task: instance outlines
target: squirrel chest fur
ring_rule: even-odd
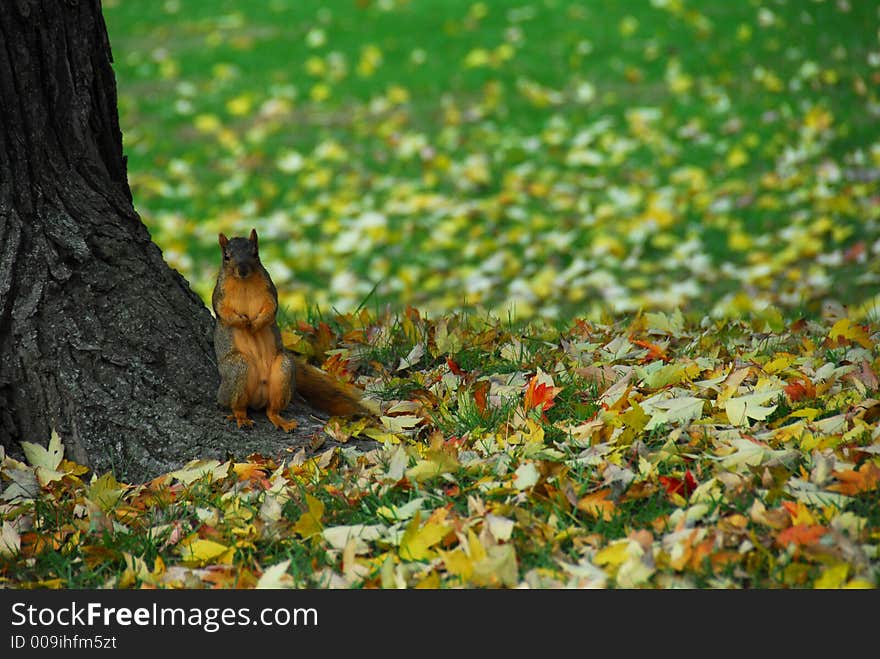
[[[227,239],[222,233],[219,238],[223,259],[211,302],[217,319],[214,340],[221,380],[217,403],[232,410],[230,417],[240,426],[254,424],[247,414],[248,409],[266,409],[267,418],[277,427],[287,431],[296,427],[296,421],[283,419],[281,412],[290,402],[293,393],[296,367],[292,356],[284,350],[276,320],[277,292],[267,272],[260,261],[256,231],[252,231],[250,237]]]
[[[279,353],[273,322],[260,328],[248,327],[231,327],[233,346],[247,361],[252,371],[248,384],[248,396],[250,407],[257,409],[264,407],[268,401],[268,384],[273,363]],[[228,302],[232,309],[238,309],[238,313],[249,318],[256,318],[270,294],[265,283],[256,276],[252,276],[247,279],[230,281],[227,285]]]

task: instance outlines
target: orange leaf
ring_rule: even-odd
[[[840,482],[829,486],[827,490],[838,492],[845,495],[854,495],[859,493],[880,488],[880,468],[871,462],[866,462],[856,471],[852,470],[842,471],[834,471],[833,474]]]
[[[633,340],[632,343],[641,347],[648,349],[649,353],[639,361],[644,363],[660,359],[665,362],[671,361],[671,358],[668,356],[663,348],[651,342],[638,340]]]
[[[816,396],[816,391],[814,385],[809,380],[797,378],[784,387],[784,392],[791,402],[795,402],[804,399],[814,399]]]
[[[809,546],[817,543],[827,531],[826,527],[819,525],[802,525],[793,526],[783,530],[778,535],[776,539],[777,545],[782,546],[793,544],[804,546]]]
[[[578,509],[596,518],[600,516],[606,521],[611,521],[615,507],[614,502],[607,499],[611,492],[611,488],[606,488],[584,496],[578,501],[577,506]]]
[[[321,366],[321,370],[334,375],[343,380],[349,381],[351,373],[348,369],[350,360],[343,358],[339,353],[335,353],[325,360]]]

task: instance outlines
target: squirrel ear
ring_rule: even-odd
[[[250,241],[256,243],[258,238],[256,230],[253,227],[250,234]]]
[[[219,233],[219,243],[221,247],[221,248],[225,248],[228,243],[228,239],[223,233]]]

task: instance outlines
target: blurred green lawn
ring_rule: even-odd
[[[217,232],[239,235],[258,229],[263,257],[292,315],[388,304],[398,310],[408,303],[435,314],[475,307],[505,316],[561,318],[677,308],[697,315],[733,316],[777,309],[785,316],[818,314],[827,299],[850,305],[855,318],[880,315],[880,8],[866,0],[682,0],[469,2],[458,0],[271,0],[247,3],[222,0],[103,0],[117,76],[120,114],[135,206],[168,259],[207,300],[217,270]]]

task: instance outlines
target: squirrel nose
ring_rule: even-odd
[[[251,266],[244,264],[237,267],[237,273],[240,278],[245,278],[249,276],[251,272]]]

